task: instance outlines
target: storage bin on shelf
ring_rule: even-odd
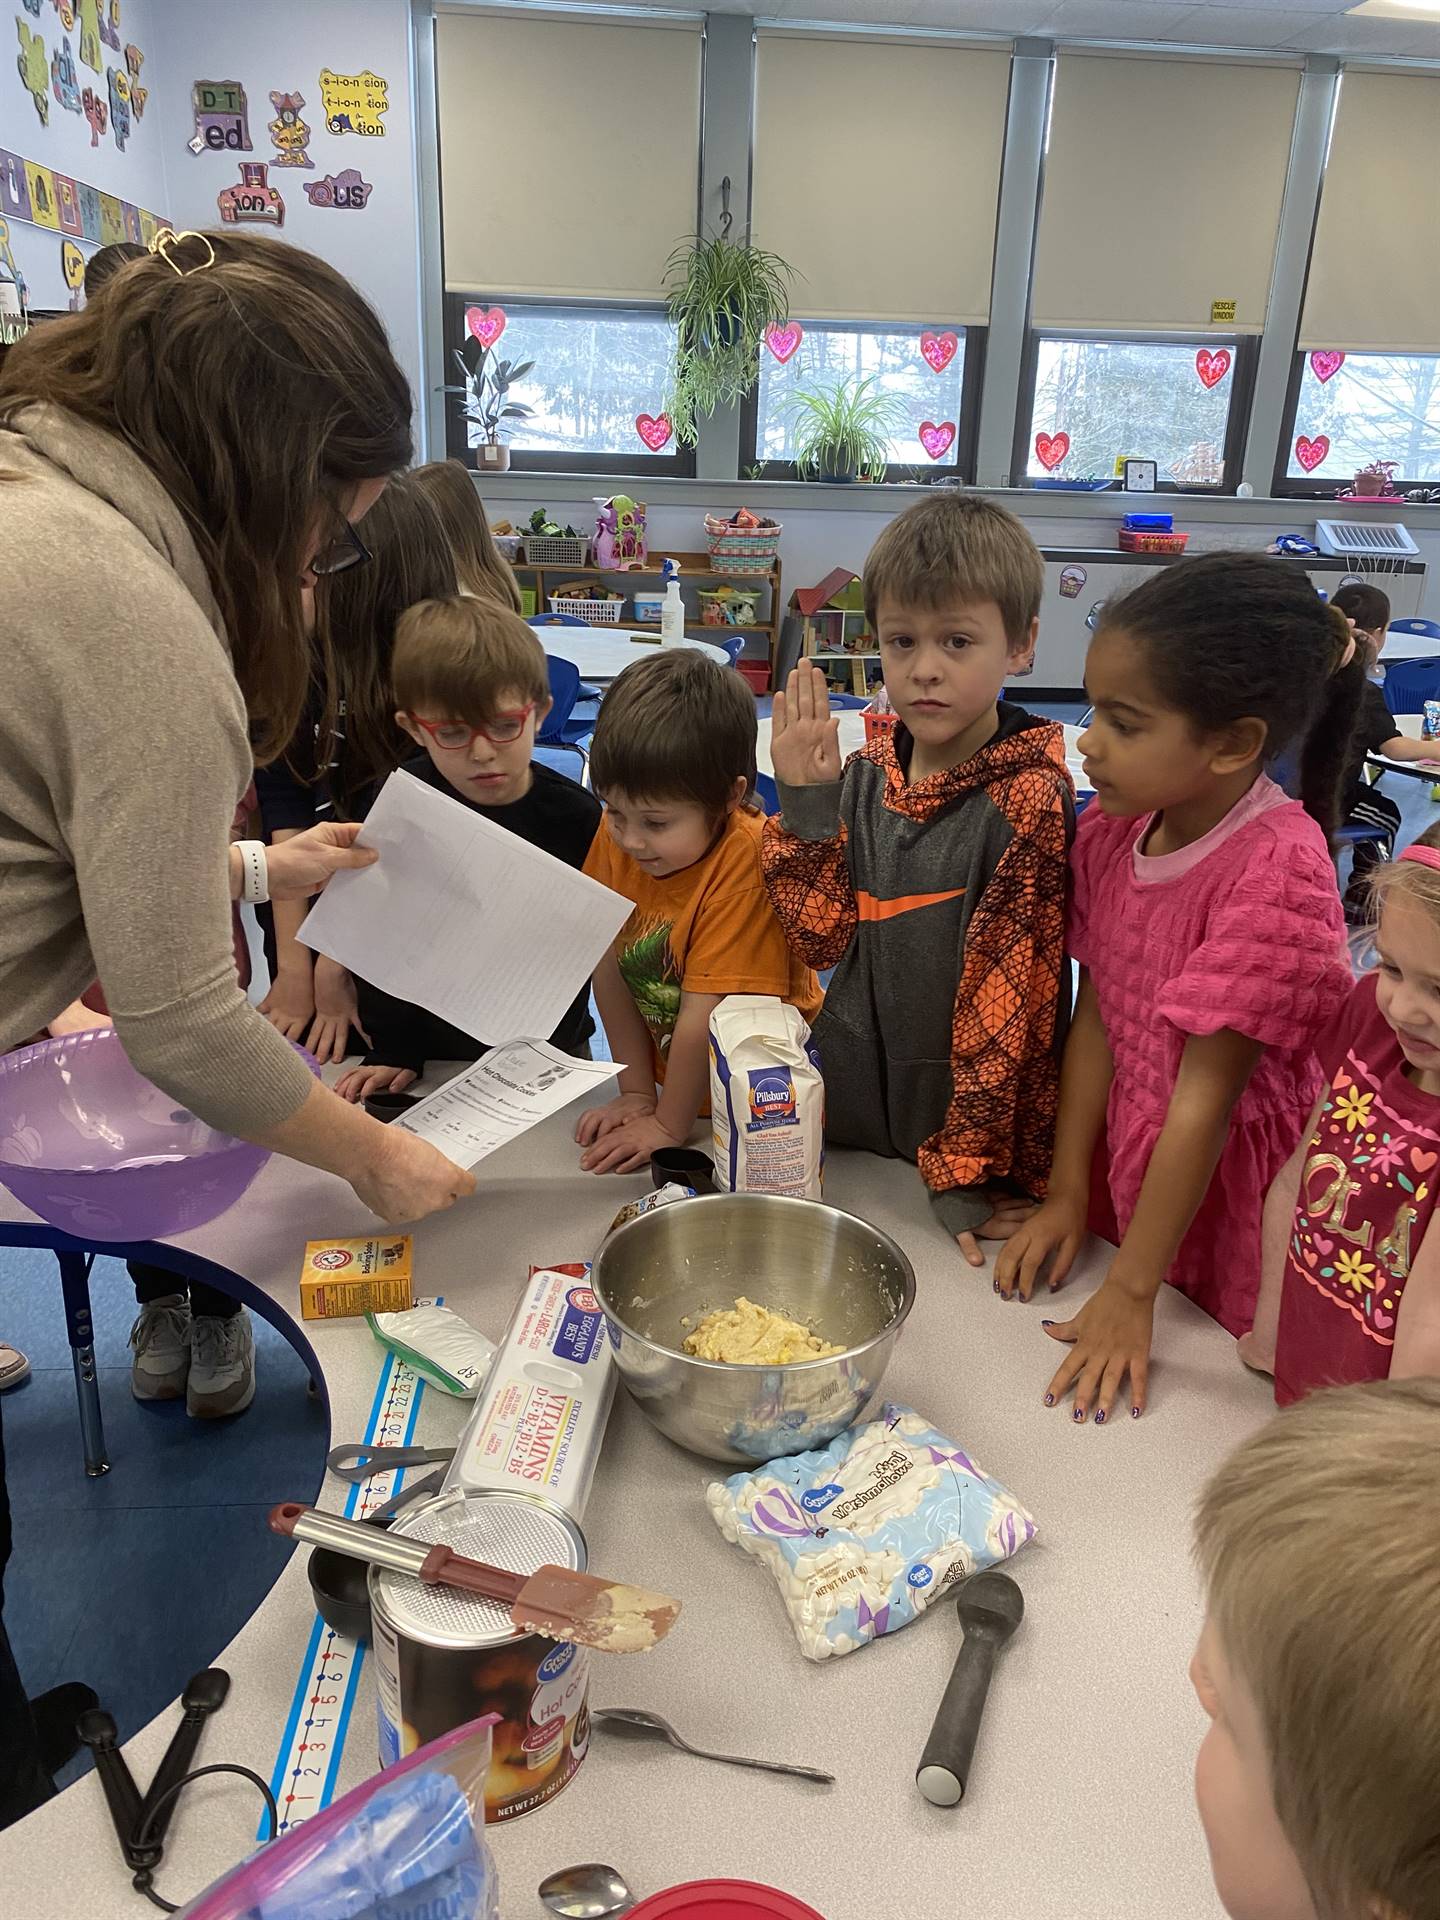
[[[649,592],[635,592],[632,597],[635,621],[640,622],[659,622],[665,597],[663,593]]]
[[[533,588],[528,588],[522,586],[520,590],[522,618],[530,619],[536,616],[537,610],[537,591]]]
[[[701,624],[708,627],[739,626],[756,625],[758,609],[758,591],[727,587],[711,590],[701,589],[698,595],[701,607]]]
[[[735,662],[735,668],[748,683],[753,693],[758,696],[769,692],[771,683],[771,669],[768,660],[761,658],[747,658],[743,656]]]
[[[592,625],[619,625],[624,603],[623,596],[608,596],[592,595],[582,585],[562,588],[548,595],[550,612]]]
[[[511,533],[506,535],[495,531],[492,535],[497,550],[502,558],[509,564],[514,565],[523,563],[525,540],[523,535]]]
[[[527,534],[524,538],[525,563],[530,566],[584,566],[588,560],[590,545],[589,537]]]
[[[892,711],[877,711],[869,708],[862,710],[861,716],[866,744],[893,732],[896,722],[896,714]]]
[[[705,525],[710,563],[713,570],[739,575],[768,573],[774,563],[783,529],[779,524],[755,528],[737,528],[731,521],[706,514]]]
[[[1179,554],[1185,551],[1189,536],[1186,532],[1147,531],[1121,528],[1116,535],[1120,551],[1136,553],[1163,554]]]

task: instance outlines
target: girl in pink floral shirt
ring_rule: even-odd
[[[1105,1181],[1120,1247],[1100,1288],[1069,1321],[1044,1325],[1069,1351],[1044,1394],[1049,1406],[1074,1393],[1073,1419],[1107,1419],[1128,1374],[1133,1415],[1145,1408],[1154,1301],[1167,1279],[1237,1336],[1251,1325],[1258,1291],[1263,1197],[1294,1149],[1322,1082],[1313,1044],[1350,991],[1343,920],[1330,848],[1338,786],[1363,672],[1346,622],[1322,603],[1302,571],[1254,553],[1206,556],[1155,570],[1140,588],[1109,604],[1088,655],[1086,683],[1095,714],[1080,743],[1096,801],[1081,819],[1072,858],[1075,893],[1069,949],[1084,971],[1062,1071],[1057,1146],[1048,1199],[997,1262],[997,1290],[1027,1298],[1043,1272],[1052,1289],[1062,1282],[1086,1233],[1093,1171]],[[1286,749],[1298,749],[1302,801],[1290,800],[1263,769]]]

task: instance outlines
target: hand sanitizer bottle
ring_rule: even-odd
[[[685,611],[679,583],[679,563],[673,559],[665,559],[662,569],[662,577],[665,583],[665,595],[661,610],[660,636],[662,645],[683,643],[685,636]]]

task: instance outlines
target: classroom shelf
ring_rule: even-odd
[[[685,629],[687,637],[713,640],[728,633],[762,636],[773,671],[783,611],[781,564],[778,559],[763,573],[732,572],[710,564],[708,553],[679,552],[659,555],[656,564],[624,569],[605,569],[590,562],[577,566],[536,565],[522,559],[511,564],[516,574],[535,581],[537,609],[547,612],[549,595],[558,585],[588,577],[600,578],[617,583],[659,579],[664,575],[660,562],[667,558],[678,561],[682,585],[703,585],[706,581],[747,586],[768,593],[770,619],[742,624],[707,624],[687,610]],[[619,624],[635,630],[660,631],[660,621],[625,619]]]

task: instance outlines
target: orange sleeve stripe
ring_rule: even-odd
[[[867,923],[881,923],[930,906],[955,900],[963,897],[967,889],[960,888],[943,891],[882,899],[864,890],[856,889],[855,899],[859,921]]]

